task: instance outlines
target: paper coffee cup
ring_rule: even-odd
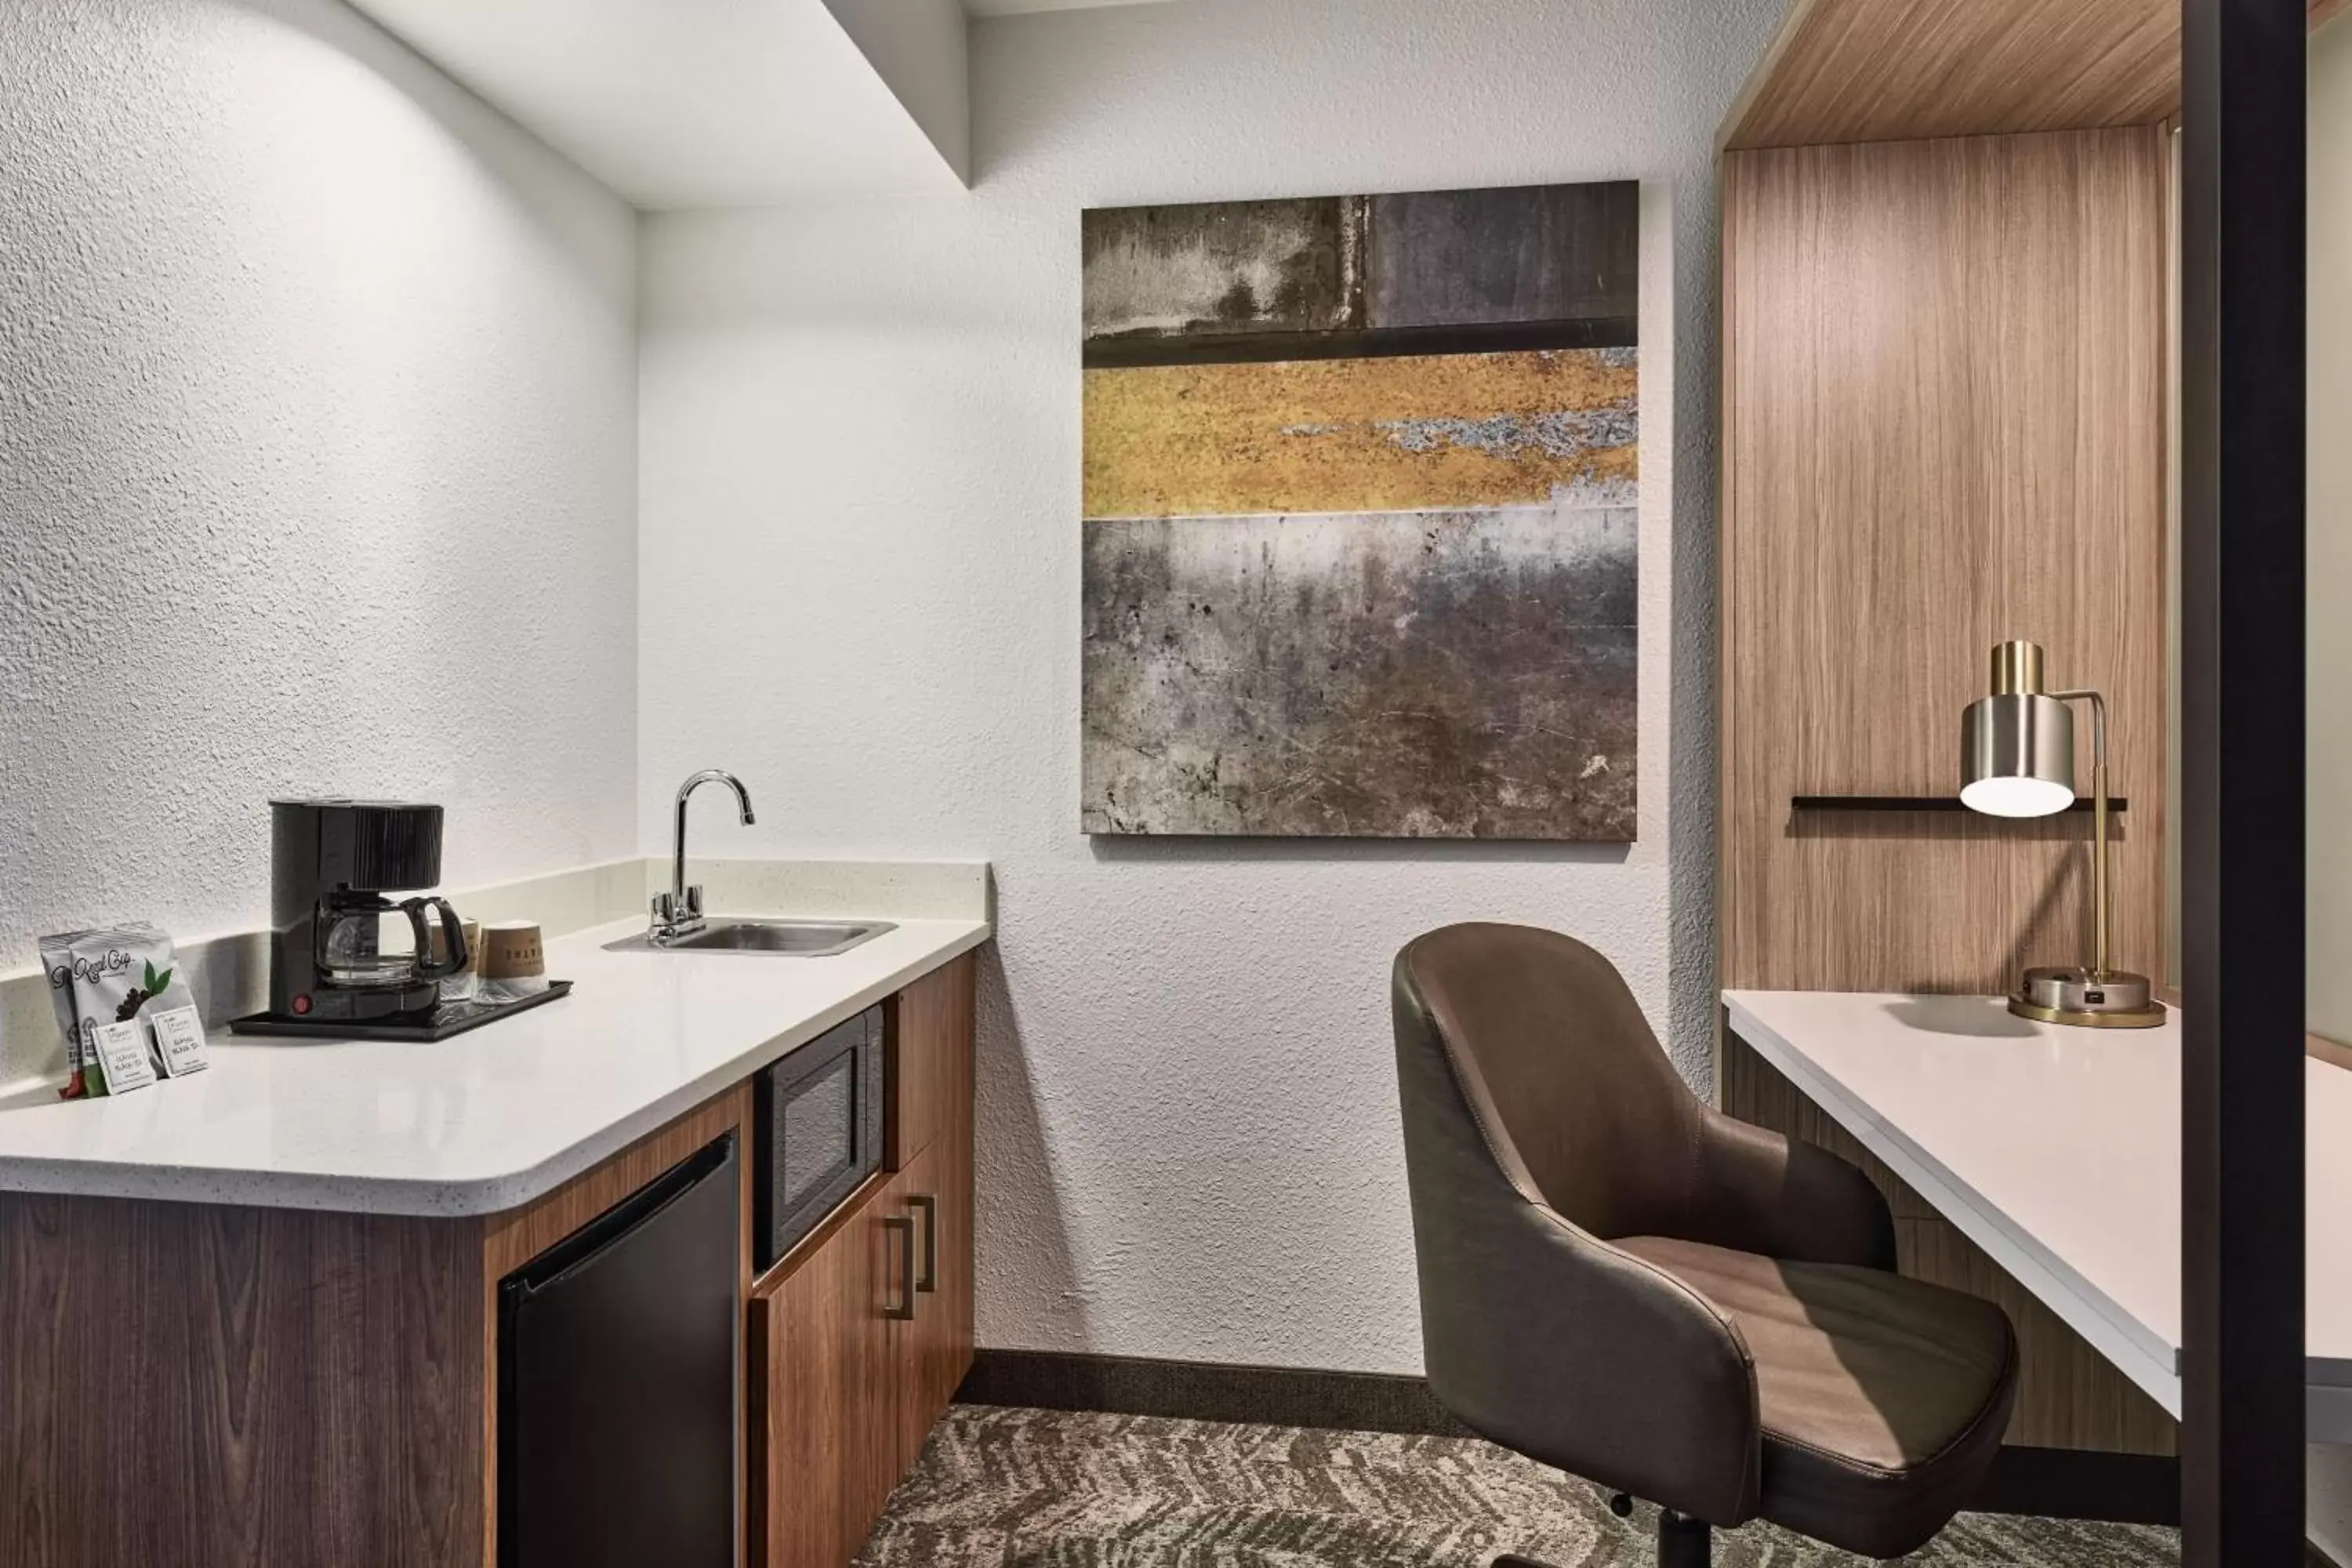
[[[485,924],[480,931],[479,974],[486,986],[493,986],[510,995],[530,994],[547,989],[541,926],[531,921],[500,921]]]

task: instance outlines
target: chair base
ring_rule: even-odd
[[[1658,1524],[1658,1568],[1711,1568],[1711,1531],[1707,1521],[1662,1510]]]
[[[1658,1568],[1711,1568],[1711,1531],[1707,1521],[1661,1509],[1659,1517],[1657,1558]],[[1506,1554],[1494,1559],[1490,1568],[1550,1568],[1546,1564],[1514,1554]]]

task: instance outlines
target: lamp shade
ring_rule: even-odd
[[[1992,694],[1972,702],[1962,715],[1960,800],[1970,808],[1988,815],[2009,817],[2040,816],[2065,810],[2074,800],[2072,774],[2074,742],[2072,710],[2065,703],[2036,691],[2011,691]]]

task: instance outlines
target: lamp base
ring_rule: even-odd
[[[2151,995],[2152,987],[2147,977],[2116,970],[2095,975],[2081,966],[2055,966],[2027,969],[2018,990],[2009,997],[2008,1008],[2014,1015],[2042,1022],[2081,1026],[2120,1028],[2151,1027],[2162,1024],[2167,1009]]]

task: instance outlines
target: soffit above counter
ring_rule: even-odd
[[[640,209],[751,205],[801,198],[961,189],[965,164],[963,18],[955,0],[908,0],[932,53],[952,54],[919,76],[951,86],[953,101],[930,116],[947,127],[936,141],[852,36],[852,25],[821,0],[353,0],[354,5]]]
[[[352,0],[360,10],[642,210],[756,205],[814,198],[958,191],[971,183],[967,28],[970,18],[1171,0]]]

